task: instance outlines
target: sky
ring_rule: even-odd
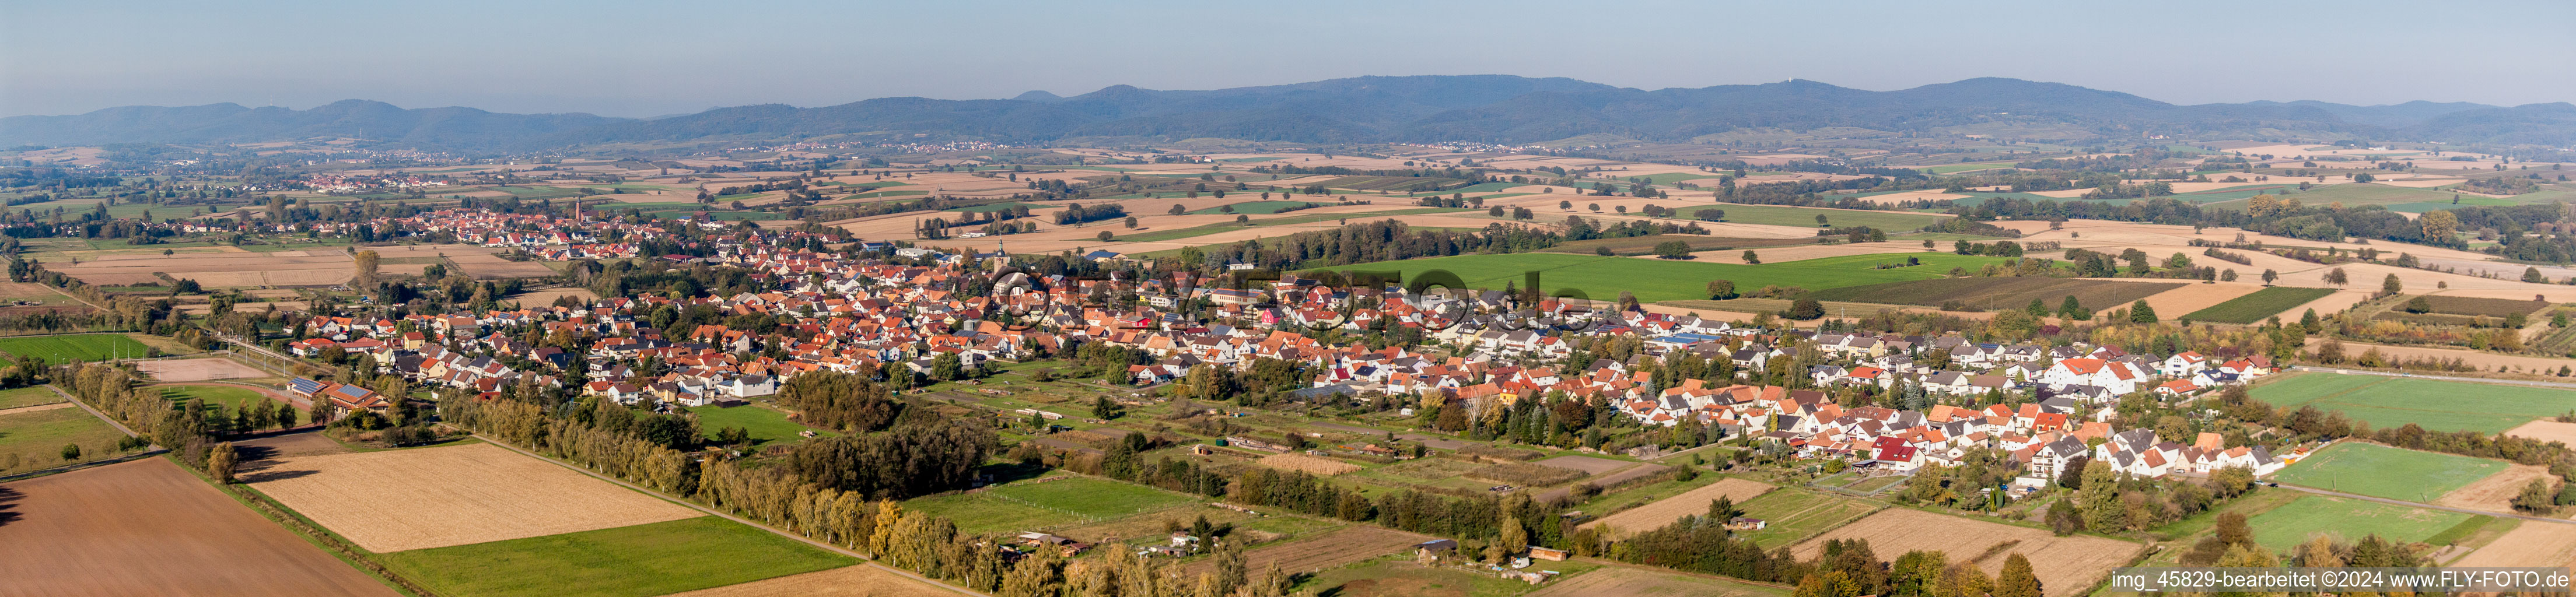
[[[1262,3],[1144,0],[1113,2],[668,2],[657,0],[510,2],[213,2],[0,0],[0,115],[70,114],[117,106],[229,103],[306,108],[343,99],[372,99],[407,107],[467,106],[502,112],[575,112],[642,118],[746,104],[834,105],[876,97],[1007,98],[1032,89],[1072,96],[1119,83],[1154,89],[1211,89],[1371,75],[1496,74],[1564,77],[1639,89],[1766,83],[1798,78],[1863,89],[1888,90],[1987,76],[2074,84],[2182,104],[2307,99],[2366,105],[2422,100],[2512,105],[2576,100],[2576,79],[2561,72],[2576,54],[2576,2],[2340,2],[2322,10],[2309,3],[2175,2],[2154,3],[1984,2],[1340,1]]]

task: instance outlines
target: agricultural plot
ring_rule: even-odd
[[[278,374],[257,369],[226,358],[198,358],[194,359],[147,361],[137,364],[137,369],[163,382],[182,382],[270,377]]]
[[[2040,576],[2045,596],[2061,597],[2087,591],[2112,569],[2126,564],[2144,549],[2143,545],[2120,540],[2086,536],[2057,537],[2045,529],[1948,516],[1902,507],[1887,509],[1798,544],[1793,551],[1801,559],[1813,558],[1822,552],[1824,541],[1835,539],[1867,539],[1875,551],[1898,554],[1915,550],[1944,551],[1952,562],[1974,563],[1991,575],[1999,573],[2008,553],[2024,553]]]
[[[1431,537],[1369,525],[1351,525],[1331,532],[1249,550],[1244,553],[1249,570],[1263,570],[1274,564],[1289,574],[1306,573],[1338,567],[1398,552]],[[1184,578],[1193,578],[1203,571],[1214,571],[1213,560],[1203,559],[1183,567]]]
[[[1220,207],[1204,209],[1188,212],[1192,214],[1248,214],[1257,215],[1272,214],[1287,210],[1320,206],[1324,204],[1314,202],[1272,200],[1268,201],[1254,201],[1228,204]]]
[[[1785,489],[1768,493],[1748,501],[1739,501],[1738,505],[1747,517],[1763,519],[1768,524],[1762,529],[1737,534],[1766,548],[1797,542],[1850,522],[1873,512],[1877,506],[1867,502],[1801,489]]]
[[[728,585],[849,566],[857,560],[758,529],[710,515],[656,523],[382,554],[385,565],[444,594],[501,597],[646,597]]]
[[[46,386],[34,386],[0,391],[0,410],[40,405],[62,403],[68,399]]]
[[[0,338],[0,351],[14,357],[30,357],[44,359],[50,364],[109,360],[113,358],[138,358],[146,355],[150,347],[120,334],[77,334],[73,335],[32,336]]]
[[[1699,210],[1712,208],[1725,210],[1724,222],[1817,228],[1827,226],[1846,228],[1865,226],[1893,233],[1914,230],[1938,223],[1951,217],[1945,214],[1930,214],[1900,211],[1869,211],[1726,203],[1710,204],[1688,203],[1677,208],[1684,218],[1694,218]],[[1826,219],[1821,226],[1817,219],[1820,215]]]
[[[472,544],[674,520],[699,516],[699,512],[487,443],[456,446],[274,459],[246,463],[240,475],[246,483],[363,548],[377,553]]]
[[[719,587],[672,594],[667,597],[958,597],[960,593],[947,588],[914,579],[877,567],[862,564]]]
[[[2409,501],[2427,502],[2507,469],[2507,462],[2402,449],[2358,442],[2341,442],[2283,469],[2274,476],[2280,482],[2343,492]]]
[[[110,458],[122,453],[115,445],[127,436],[85,410],[67,403],[57,403],[0,414],[0,474],[23,472]],[[65,458],[66,445],[76,445],[80,449],[76,455]]]
[[[162,255],[155,253],[107,255],[84,258],[77,264],[48,265],[48,269],[78,278],[93,285],[120,286],[164,282],[160,275],[195,280],[209,288],[303,286],[327,286],[345,283],[354,276],[351,255],[340,248],[309,245],[256,245],[241,247],[252,252],[203,252]],[[379,270],[387,274],[417,275],[425,265],[387,262]],[[413,256],[392,246],[375,248],[388,259]]]
[[[961,533],[1021,532],[1097,523],[1180,506],[1194,502],[1189,497],[1144,486],[1086,477],[1058,477],[1051,480],[1014,483],[976,492],[919,498],[905,502],[904,507],[957,521]]]
[[[800,432],[812,431],[821,436],[836,436],[841,434],[830,430],[812,428],[788,419],[785,412],[758,405],[744,405],[731,407],[710,406],[686,407],[687,411],[697,416],[700,428],[705,437],[712,440],[723,428],[736,427],[745,429],[754,441],[753,447],[758,448],[776,444],[792,443],[805,439]]]
[[[1624,567],[1607,567],[1562,579],[1529,593],[1527,597],[1598,597],[1602,596],[1665,597],[1784,597],[1791,593],[1788,589],[1720,579]]]
[[[1607,247],[1615,254],[1625,256],[1654,255],[1654,246],[1663,242],[1682,241],[1689,245],[1692,251],[1699,251],[1786,246],[1812,246],[1814,241],[1806,238],[1734,238],[1687,234],[1657,235],[1596,239],[1565,242],[1541,251],[1550,253],[1593,254],[1600,248]]]
[[[2486,317],[2499,319],[2513,315],[2533,315],[2553,305],[2547,301],[2522,300],[2438,295],[2426,295],[2421,297],[2429,304],[2431,314],[2457,316],[2464,322],[2470,317]]]
[[[1724,497],[1736,504],[1744,504],[1775,489],[1775,485],[1747,479],[1729,478],[1715,483],[1582,524],[1579,528],[1601,528],[1603,533],[1611,538],[1621,537],[1665,527],[1687,516],[1704,515],[1714,500]]]
[[[2126,305],[2135,300],[2186,285],[2172,282],[2125,282],[2094,279],[2029,277],[1995,278],[1973,277],[1969,278],[1945,278],[1833,288],[1815,292],[1811,296],[1821,301],[1934,306],[1955,302],[1986,310],[2022,308],[2035,298],[2052,310],[2058,308],[2066,296],[2074,296],[2085,308],[2100,310]],[[1748,290],[1739,283],[1738,290]]]
[[[2248,523],[2258,544],[2275,551],[2287,551],[2316,535],[2330,535],[2341,541],[2353,541],[2372,534],[2400,543],[2422,541],[2471,520],[2476,515],[2367,501],[2313,495],[2301,498],[2250,518]]]
[[[2197,322],[2251,324],[2334,293],[2333,289],[2273,286],[2186,314],[2182,318]]]
[[[1707,299],[1706,282],[1716,279],[1733,280],[1739,290],[1749,291],[1772,285],[1804,287],[1810,290],[1944,277],[1954,260],[1959,266],[1980,267],[1986,263],[1999,263],[2006,258],[1947,255],[1942,264],[1890,269],[1874,269],[1886,256],[1868,255],[1815,259],[1778,264],[1755,265],[1539,253],[1499,255],[1466,255],[1383,262],[1333,267],[1337,271],[1401,271],[1408,285],[1443,271],[1454,276],[1461,289],[1502,288],[1507,284],[1522,284],[1525,272],[1534,271],[1541,273],[1541,286],[1551,295],[1573,290],[1593,300],[1613,300],[1624,290],[1631,292],[1642,302]],[[1928,264],[1945,255],[1924,255]]]
[[[396,592],[275,523],[260,516],[166,459],[150,458],[0,485],[0,495],[8,495],[4,541],[0,541],[0,579],[6,579],[4,592],[17,595],[187,595],[212,597],[294,595],[396,596]]]
[[[510,261],[495,255],[485,254],[464,254],[448,258],[461,272],[478,280],[492,280],[512,278],[538,278],[555,276],[559,273],[541,262],[528,262]]]
[[[1285,471],[1301,471],[1316,475],[1329,476],[1339,475],[1361,470],[1360,466],[1328,458],[1313,456],[1301,453],[1282,453],[1261,458],[1258,462],[1264,466]]]
[[[2539,524],[2526,522],[2515,527],[2495,540],[2450,565],[2464,567],[2564,567],[2576,562],[2576,525],[2560,524]]]
[[[2251,387],[2250,395],[2277,407],[2315,406],[2320,409],[2341,412],[2352,419],[2369,423],[2376,428],[2395,428],[2411,423],[2432,431],[2475,431],[2493,435],[2538,419],[2565,413],[2571,406],[2567,390],[2511,385],[2473,383],[2387,376],[2302,372]]]

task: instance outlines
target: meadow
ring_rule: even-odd
[[[1144,486],[1085,477],[1071,477],[1042,482],[1025,481],[983,491],[927,497],[906,501],[906,508],[955,520],[961,533],[1017,532],[1093,523],[1165,509],[1193,502],[1189,497]]]
[[[2372,444],[2341,442],[2276,473],[2275,479],[2281,482],[2335,491],[2410,501],[2429,502],[2443,495],[2506,469],[2506,463],[2500,461],[2402,449]]]
[[[2276,407],[2294,408],[2313,405],[2322,410],[2335,411],[2378,428],[2390,428],[2412,423],[2431,431],[2474,431],[2491,434],[2498,433],[2537,419],[2561,414],[2570,408],[2567,390],[2382,376],[2303,372],[2251,387],[2250,395]]]
[[[510,540],[388,553],[378,556],[388,567],[443,594],[501,597],[645,597],[727,585],[851,565],[857,560],[711,515],[664,522]]]
[[[1768,524],[1763,529],[1737,534],[1766,548],[1773,548],[1797,542],[1855,520],[1874,511],[1877,507],[1871,503],[1795,488],[1789,488],[1772,492],[1748,501],[1738,503],[1738,508],[1748,517],[1764,519]]]
[[[34,386],[0,391],[0,409],[5,409],[65,402],[68,400],[47,386]]]
[[[784,443],[792,443],[804,439],[799,432],[811,430],[822,436],[840,435],[836,432],[808,427],[787,418],[787,413],[775,409],[757,405],[745,405],[727,408],[715,406],[689,407],[685,410],[698,415],[700,428],[706,437],[713,439],[720,430],[729,427],[740,427],[745,429],[753,440],[755,448]]]
[[[2353,541],[2373,534],[2398,543],[2422,541],[2479,517],[2469,514],[2334,497],[2310,495],[2249,518],[2248,526],[2253,529],[2256,543],[2274,551],[2289,551],[2316,534],[2336,536],[2339,541]]]
[[[77,334],[73,335],[35,336],[0,338],[0,351],[15,356],[25,356],[47,359],[50,364],[103,360],[120,357],[138,358],[146,355],[148,347],[121,334]]]
[[[2251,324],[2334,293],[2332,289],[2273,286],[2186,314],[2182,318],[2190,321],[2241,324]]]
[[[67,464],[108,458],[117,454],[116,445],[125,435],[83,409],[67,404],[59,407],[0,415],[0,474],[42,469]],[[61,457],[66,444],[77,444],[81,450],[79,457],[67,460]]]
[[[1325,268],[1340,271],[1404,271],[1407,285],[1436,270],[1454,274],[1462,289],[1499,288],[1523,283],[1525,271],[1540,271],[1542,287],[1552,295],[1568,289],[1579,290],[1592,300],[1614,300],[1622,290],[1632,292],[1640,302],[1707,299],[1706,282],[1717,279],[1732,280],[1740,292],[1751,292],[1766,286],[1796,286],[1811,290],[1944,277],[1952,267],[1978,268],[1989,263],[2001,263],[2009,258],[1932,254],[1877,254],[1811,259],[1785,263],[1757,265],[1545,253],[1467,255],[1382,262]],[[1907,257],[1922,257],[1922,266],[1874,270],[1875,265]]]

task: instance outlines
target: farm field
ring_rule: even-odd
[[[453,446],[287,458],[246,463],[240,475],[246,483],[363,548],[380,553],[471,544],[675,520],[697,516],[699,512],[487,443]]]
[[[64,403],[37,407],[0,415],[0,474],[39,470],[70,464],[106,459],[122,453],[116,447],[117,442],[128,437],[105,422],[74,405]],[[79,445],[80,453],[77,458],[63,459],[65,445]]]
[[[466,597],[644,597],[722,586],[848,566],[857,560],[711,515],[654,523],[508,540],[386,553],[379,556],[389,567],[444,594]]]
[[[1955,301],[1986,310],[2022,308],[2035,298],[2052,310],[2058,309],[2065,296],[2076,296],[2081,306],[2098,311],[2126,305],[2141,298],[2186,285],[2178,282],[2131,282],[2076,278],[2015,277],[2007,278],[1969,277],[1965,278],[1945,278],[1833,288],[1812,293],[1811,297],[1824,301],[1933,306]],[[1738,290],[1748,290],[1739,283]]]
[[[1303,588],[1317,589],[1314,594],[1344,597],[1456,596],[1461,597],[1504,597],[1529,592],[1533,588],[1524,581],[1441,566],[1425,566],[1399,556],[1364,564],[1326,570],[1298,584]],[[1554,562],[1539,560],[1520,572],[1558,572],[1561,579],[1586,575],[1601,565],[1578,561]]]
[[[1361,468],[1357,465],[1328,458],[1308,455],[1303,453],[1282,453],[1264,457],[1256,461],[1264,466],[1285,471],[1302,471],[1312,474],[1327,476],[1338,475],[1357,471]]]
[[[278,595],[347,595],[395,597],[398,593],[241,504],[164,458],[150,458],[0,485],[0,491],[10,495],[4,541],[0,541],[0,578],[9,579],[7,593],[28,595],[169,595],[260,597]]]
[[[956,520],[960,533],[975,534],[1003,531],[1020,532],[1090,524],[1180,506],[1195,501],[1186,496],[1139,485],[1085,477],[1062,477],[1048,482],[1018,482],[978,492],[927,497],[906,501],[903,507]]]
[[[2539,524],[2526,522],[2450,565],[2466,567],[2561,567],[2576,563],[2576,525],[2558,524]]]
[[[2432,431],[2476,431],[2490,434],[2503,432],[2529,422],[2566,412],[2571,407],[2567,390],[2523,386],[2319,372],[2299,372],[2250,388],[2249,394],[2276,407],[2294,408],[2312,405],[2323,410],[2338,411],[2355,420],[2367,422],[2376,428],[2395,428],[2411,423]]]
[[[2334,293],[2333,289],[2273,286],[2183,315],[2182,318],[2192,321],[2240,324],[2251,324]]]
[[[1802,559],[1817,557],[1828,539],[1868,539],[1874,551],[1899,554],[1914,550],[1939,550],[1950,554],[1954,563],[1987,556],[1972,562],[1990,574],[1998,574],[2009,552],[2024,553],[2038,573],[2046,595],[2062,597],[2089,589],[2112,569],[2127,564],[2145,546],[2121,540],[2086,536],[2057,537],[2045,529],[1956,517],[1899,507],[1887,509],[1798,544],[1793,551]],[[2000,551],[1992,548],[2009,545]]]
[[[1277,213],[1287,208],[1299,208],[1324,205],[1328,204],[1305,201],[1292,201],[1270,200],[1268,201],[1253,201],[1227,204],[1223,206],[1187,212],[1194,214],[1251,214],[1256,215]],[[1230,206],[1231,210],[1223,209]]]
[[[1248,570],[1263,570],[1275,563],[1285,572],[1294,574],[1334,568],[1394,553],[1432,537],[1368,525],[1353,525],[1322,534],[1248,550],[1244,554]],[[1213,560],[1203,559],[1183,566],[1184,577],[1195,577],[1200,571],[1214,571]]]
[[[1789,589],[1714,578],[1710,578],[1635,568],[1613,566],[1559,580],[1530,593],[1527,597],[1595,597],[1618,596],[1655,597],[1783,597],[1792,593]]]
[[[1826,216],[1828,225],[1845,228],[1865,226],[1893,233],[1914,230],[1951,218],[1947,214],[1929,214],[1899,211],[1869,211],[1726,203],[1707,204],[1687,203],[1677,208],[1683,218],[1695,219],[1698,210],[1713,208],[1725,210],[1724,222],[1816,228],[1820,227],[1816,219],[1819,215]]]
[[[707,438],[714,439],[717,433],[727,427],[743,427],[754,441],[753,447],[758,448],[776,444],[792,443],[806,439],[799,433],[810,429],[820,436],[836,436],[840,434],[829,430],[808,427],[787,418],[787,413],[768,407],[754,404],[730,407],[709,406],[687,407],[687,411],[697,415],[702,433]]]
[[[1748,517],[1764,519],[1767,523],[1766,528],[1737,534],[1766,548],[1775,548],[1779,545],[1796,542],[1837,527],[1868,514],[1878,506],[1867,502],[1801,489],[1791,488],[1772,492],[1748,501],[1738,501],[1738,507]]]
[[[2530,315],[2552,306],[2548,301],[2541,301],[2439,295],[2424,295],[2432,313],[2468,316],[2482,316],[2501,318],[2514,314]]]
[[[0,352],[5,352],[12,356],[24,356],[45,359],[51,364],[105,360],[117,357],[143,357],[149,347],[121,334],[74,334],[76,335],[32,336],[0,338]]]
[[[67,398],[45,386],[31,386],[0,391],[0,410],[30,406],[66,402]]]
[[[182,279],[192,279],[209,288],[303,286],[326,286],[344,283],[354,277],[351,255],[339,247],[261,245],[240,247],[246,252],[196,252],[165,255],[154,253],[101,255],[84,258],[79,264],[48,265],[48,269],[78,278],[93,285],[118,286],[164,282],[156,273]],[[489,251],[481,248],[450,245],[371,246],[387,260],[379,270],[390,275],[418,275],[426,264],[405,264],[395,260],[406,257],[428,256],[442,250],[458,253]]]
[[[1772,484],[1740,478],[1728,478],[1712,484],[1603,517],[1583,524],[1580,528],[1603,528],[1604,538],[1616,538],[1661,528],[1688,516],[1705,514],[1713,501],[1722,496],[1737,504],[1744,504],[1777,488]]]
[[[2476,515],[2325,496],[2310,495],[2249,518],[2248,522],[2257,543],[2273,551],[2287,551],[2317,534],[2334,535],[2341,541],[2359,540],[2364,535],[2374,534],[2399,543],[2421,541],[2472,519]]]
[[[1780,264],[1754,265],[1539,253],[1498,255],[1470,255],[1404,260],[1331,267],[1337,271],[1401,271],[1408,285],[1435,269],[1455,274],[1464,289],[1503,288],[1507,283],[1520,284],[1525,271],[1541,271],[1541,284],[1551,295],[1567,289],[1579,290],[1594,300],[1614,300],[1622,290],[1630,291],[1642,302],[1707,299],[1706,282],[1715,279],[1729,279],[1745,292],[1772,285],[1805,287],[1809,290],[1943,277],[1952,266],[1980,267],[1987,263],[1999,263],[2007,258],[1930,254],[1920,255],[1928,265],[1894,269],[1872,269],[1889,258],[1883,255],[1866,255],[1813,259]]]
[[[1813,240],[1801,238],[1739,238],[1686,234],[1658,234],[1629,237],[1594,239],[1561,243],[1540,251],[1550,253],[1593,254],[1601,247],[1608,247],[1616,254],[1626,256],[1652,255],[1655,244],[1678,240],[1690,245],[1692,251],[1698,251],[1806,245],[1813,246]]]
[[[2341,442],[2275,473],[2276,481],[2335,491],[2410,501],[2428,502],[2507,468],[2507,462],[2410,450],[2353,442]]]
[[[910,578],[873,566],[860,564],[826,570],[778,577],[738,584],[672,594],[667,597],[960,597],[962,593]]]

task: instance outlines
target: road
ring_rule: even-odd
[[[879,564],[854,551],[739,517],[610,476],[600,474],[583,467],[531,452],[477,432],[474,436],[496,446],[535,458],[674,503],[836,553],[859,559],[862,565],[870,566],[898,575],[962,594],[983,597],[990,596],[919,575],[907,570]]]
[[[2480,383],[2516,385],[2564,389],[2576,389],[2576,383],[2497,379],[2420,374],[2320,367],[2293,365],[2290,369],[2302,371],[2398,377]]]
[[[2376,502],[2395,505],[2455,512],[2468,514],[2515,518],[2530,521],[2536,521],[2566,524],[2576,524],[2576,520],[2561,519],[2520,514],[2460,508],[2340,492],[2310,487],[2288,484],[2278,484],[2279,488],[2290,489],[2319,495]]]
[[[44,387],[62,396],[95,417],[107,423],[119,431],[131,437],[140,437],[140,435],[112,417],[107,416],[84,403],[75,397],[65,392],[58,387],[49,384]],[[160,449],[158,445],[150,445],[149,449]]]

